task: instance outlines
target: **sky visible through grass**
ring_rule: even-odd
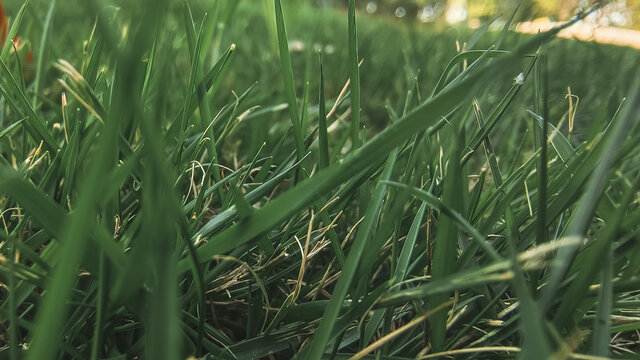
[[[458,27],[441,28],[361,16],[357,1],[349,0],[345,11],[277,0],[245,1],[31,1],[4,3],[7,16],[0,19],[0,359],[499,359],[618,359],[638,357],[640,320],[639,172],[640,54],[632,49],[554,38],[560,27],[534,36],[511,33],[517,13],[507,13],[502,30],[493,30],[491,20],[474,30]]]

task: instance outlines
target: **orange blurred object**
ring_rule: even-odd
[[[7,33],[7,18],[4,10],[2,4],[2,0],[0,0],[0,45],[4,45],[6,41]]]

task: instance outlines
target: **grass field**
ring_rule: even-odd
[[[355,0],[349,0],[349,11],[323,10],[279,0],[206,2],[33,0],[6,3],[7,34],[0,53],[0,359],[443,359],[638,359],[640,320],[639,170],[640,54],[635,50],[554,38],[554,31],[531,37],[493,29],[436,28],[355,14]]]

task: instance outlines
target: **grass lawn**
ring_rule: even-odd
[[[486,26],[477,29],[432,27],[355,14],[355,0],[348,0],[348,11],[321,9],[280,0],[242,1],[180,1],[35,0],[5,3],[7,21],[0,15],[1,50],[0,55],[0,359],[432,359],[623,359],[640,357],[640,206],[640,132],[640,52],[632,49],[554,38],[555,30],[532,37]]]

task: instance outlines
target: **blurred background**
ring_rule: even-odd
[[[508,0],[485,0],[481,1],[465,0],[371,0],[357,2],[357,5],[369,14],[393,16],[397,18],[429,23],[442,21],[451,24],[465,22],[472,26],[476,26],[482,21],[490,18],[497,14],[509,15],[519,3],[520,7],[518,16],[522,19],[536,19],[552,21],[562,21],[567,20],[580,10],[593,5],[594,1],[576,0],[524,0],[520,1]],[[640,0],[614,0],[601,2],[605,5],[586,20],[594,26],[615,26],[631,28],[640,28]],[[336,6],[346,6],[346,0],[313,0],[317,6],[327,7]]]
[[[408,91],[418,91],[422,100],[428,97],[450,60],[461,51],[487,48],[496,42],[509,18],[517,11],[500,48],[507,50],[514,48],[538,32],[570,18],[577,12],[594,4],[598,0],[482,0],[356,0],[360,57],[364,60],[361,66],[362,120],[363,132],[371,136],[387,125],[392,114],[402,114]],[[578,142],[601,130],[607,123],[593,120],[612,117],[636,76],[640,53],[640,0],[613,0],[602,2],[602,8],[561,34],[560,38],[545,46],[550,68],[550,121],[557,125],[570,114],[577,124],[571,141]],[[261,144],[285,129],[288,122],[282,121],[286,108],[276,40],[274,0],[189,0],[199,27],[205,13],[218,13],[214,24],[207,25],[212,31],[207,36],[212,38],[205,65],[209,67],[232,42],[238,46],[231,70],[222,81],[213,105],[221,107],[247,91],[238,113],[259,105],[259,109],[243,120],[238,129],[250,144]],[[348,58],[346,0],[283,0],[298,97],[302,97],[308,82],[311,104],[316,104],[318,84],[318,49],[323,51],[326,95],[331,100],[340,93],[348,76]],[[94,19],[88,16],[87,4],[94,3],[105,7],[125,35],[129,25],[137,23],[133,15],[140,2],[128,0],[57,0],[53,22],[51,59],[62,58],[79,67],[83,65],[84,44],[91,36]],[[181,50],[186,40],[181,14],[185,0],[174,0],[164,26],[173,35],[163,43],[163,52],[179,65],[180,73],[175,86],[180,89],[188,85],[190,62],[188,53]],[[23,46],[37,59],[42,26],[50,0],[31,0],[20,34]],[[518,74],[506,73],[487,84],[487,96],[479,101],[487,109],[494,107]],[[531,93],[526,90],[511,107],[519,110],[509,114],[514,134],[522,131],[531,118],[524,110],[532,104]],[[49,65],[45,82],[53,85],[44,90],[52,103],[58,102],[60,89],[56,87],[59,72]],[[11,18],[23,0],[4,0],[3,4]],[[241,142],[229,142],[229,154]],[[348,129],[348,115],[338,125]],[[510,141],[518,138],[509,134],[504,135]],[[580,102],[570,107],[569,99]]]

